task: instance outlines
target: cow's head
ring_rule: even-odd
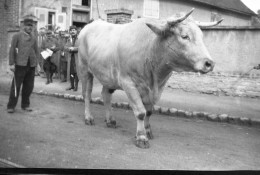
[[[158,40],[160,47],[163,59],[165,59],[166,63],[175,71],[189,71],[196,72],[205,73],[209,72],[213,70],[215,64],[207,50],[204,44],[203,39],[203,35],[200,27],[204,26],[213,26],[219,24],[222,20],[216,22],[206,23],[202,23],[194,21],[189,15],[193,12],[193,8],[189,13],[185,14],[180,14],[170,18],[168,18],[166,22],[158,23],[146,23],[147,26],[158,36]]]

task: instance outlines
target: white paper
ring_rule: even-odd
[[[53,52],[52,50],[51,52],[51,50],[47,48],[47,49],[41,52],[42,57],[45,59],[46,59],[51,56],[52,56]]]

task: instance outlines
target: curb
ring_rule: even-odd
[[[5,159],[0,158],[0,167],[7,168],[26,168],[24,166],[20,165],[17,164],[9,161]]]
[[[194,119],[205,120],[215,122],[227,123],[232,124],[248,126],[253,127],[260,128],[260,120],[258,119],[252,119],[245,117],[229,116],[231,115],[225,114],[211,114],[206,112],[192,111],[187,111],[181,110],[174,108],[170,108],[162,107],[155,105],[154,108],[153,113],[165,115],[173,117],[178,117],[190,119]],[[45,91],[40,91],[38,92],[33,92],[34,94],[41,95],[49,96],[53,97],[60,98],[77,101],[84,102],[84,99],[82,95],[77,95],[54,93],[49,93]],[[131,105],[127,102],[112,102],[112,107],[119,108],[127,110],[131,110]],[[98,97],[91,99],[91,103],[103,105],[104,104],[102,98]]]

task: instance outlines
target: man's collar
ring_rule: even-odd
[[[73,36],[71,34],[71,38],[77,38],[77,34]]]

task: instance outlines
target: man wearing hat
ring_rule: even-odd
[[[46,84],[52,83],[52,79],[53,75],[57,70],[57,66],[54,64],[55,60],[54,59],[56,58],[55,55],[53,55],[46,58],[44,60],[43,68],[46,74],[47,79]],[[48,30],[46,33],[46,38],[47,39],[43,40],[41,48],[42,50],[43,51],[47,49],[51,49],[49,50],[53,51],[53,54],[57,52],[60,48],[59,49],[59,44],[57,40],[53,36],[53,34],[51,30]]]
[[[19,94],[21,85],[22,85],[21,108],[25,111],[33,111],[30,107],[30,102],[29,98],[33,90],[34,85],[35,69],[39,55],[37,39],[32,35],[33,25],[33,20],[25,18],[24,21],[24,26],[22,30],[18,33],[13,36],[9,53],[9,60],[10,70],[14,72],[14,77],[12,83],[10,92],[9,101],[7,105],[7,113],[13,113],[18,101]]]
[[[76,53],[78,52],[78,48],[75,45],[75,43],[77,39],[77,30],[76,26],[71,26],[69,30],[70,34],[70,38],[68,39],[64,48],[64,49],[68,54],[68,71],[70,78],[70,83],[71,83],[70,87],[65,90],[72,90],[77,91],[78,87],[78,84],[79,80],[77,75],[76,66]]]

